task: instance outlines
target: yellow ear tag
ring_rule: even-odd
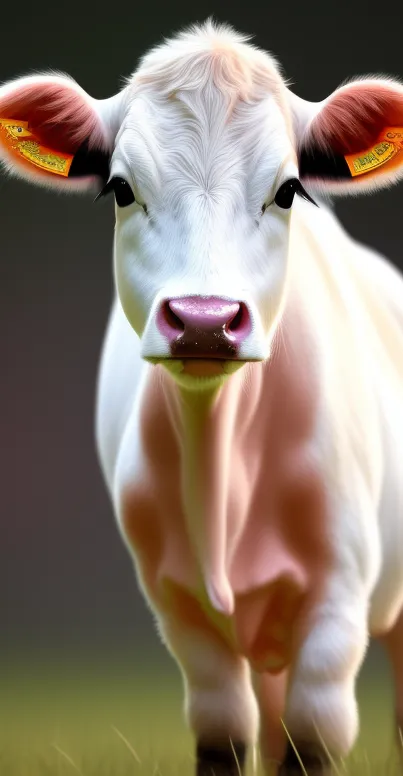
[[[390,127],[384,129],[380,134],[374,146],[358,154],[353,154],[345,156],[346,161],[353,177],[370,172],[388,162],[394,157],[403,151],[403,128]]]
[[[67,177],[73,160],[73,155],[56,151],[46,146],[42,145],[40,140],[28,129],[28,122],[20,121],[13,119],[4,119],[0,118],[0,141],[10,150],[20,155],[34,165],[42,169],[55,174]]]

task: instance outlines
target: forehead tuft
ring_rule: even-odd
[[[218,25],[209,20],[201,25],[194,25],[150,51],[141,61],[138,69],[128,80],[128,85],[137,90],[150,89],[155,93],[166,97],[178,91],[202,90],[211,84],[218,88],[231,103],[238,101],[255,101],[263,98],[269,93],[281,99],[286,85],[277,62],[274,58],[251,44],[248,36],[240,34],[227,25]]]

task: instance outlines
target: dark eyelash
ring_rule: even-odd
[[[113,191],[113,179],[110,179],[102,189],[97,195],[94,200],[94,202],[95,202],[102,198],[106,196],[111,192]]]
[[[307,201],[308,201],[317,207],[319,207],[319,206],[315,200],[308,194],[302,185],[303,184],[300,184],[300,188],[296,192],[297,196],[299,196]]]

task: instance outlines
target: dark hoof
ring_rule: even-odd
[[[240,776],[245,773],[246,747],[243,743],[233,743],[233,749],[230,743],[221,746],[204,744],[198,743],[196,753],[197,762],[196,769],[196,776]]]
[[[294,744],[299,754],[300,759],[303,764],[303,769],[295,751],[291,744],[288,744],[285,758],[280,767],[278,776],[300,776],[304,773],[304,769],[308,776],[331,776],[332,771],[330,761],[326,753],[317,746],[304,744]]]

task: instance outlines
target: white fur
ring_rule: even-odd
[[[271,96],[254,106],[240,107],[230,126],[226,122],[226,104],[216,89],[207,85],[204,92],[188,93],[161,105],[157,99],[141,94],[134,98],[118,134],[111,165],[111,177],[119,175],[128,179],[133,188],[138,202],[147,204],[148,215],[136,204],[116,211],[117,225],[115,243],[115,266],[118,293],[128,319],[137,333],[142,336],[142,353],[145,358],[169,355],[166,342],[156,327],[154,312],[162,299],[180,295],[210,294],[243,300],[250,306],[254,328],[243,346],[242,356],[258,358],[268,355],[267,335],[271,330],[281,297],[286,266],[287,236],[290,213],[272,205],[262,218],[260,212],[264,202],[271,202],[279,185],[289,176],[298,175],[295,158],[282,113]],[[270,249],[270,264],[266,259]]]

